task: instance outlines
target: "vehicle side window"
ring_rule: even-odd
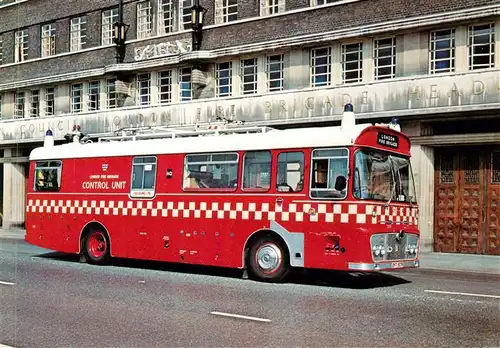
[[[40,161],[36,163],[35,167],[34,188],[35,191],[44,192],[55,192],[60,190],[61,183],[62,165],[62,161]]]
[[[276,189],[280,192],[299,192],[303,190],[304,167],[304,154],[301,152],[281,152],[278,157],[277,178]]]
[[[311,197],[315,198],[332,199],[342,199],[346,198],[347,194],[348,157],[348,150],[344,148],[340,148],[336,149],[320,149],[312,151],[312,158],[311,193]]]
[[[220,154],[211,154],[189,155],[185,156],[183,187],[185,189],[229,189],[236,190],[238,182],[238,153],[222,153]]]
[[[271,176],[272,156],[270,151],[250,151],[244,154],[243,171],[243,189],[258,189],[267,190],[270,188],[271,180]]]
[[[154,196],[155,192],[156,175],[157,167],[157,158],[153,156],[145,156],[141,157],[134,157],[132,166],[131,195],[133,197],[150,198]]]

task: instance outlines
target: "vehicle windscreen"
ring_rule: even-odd
[[[411,202],[415,202],[415,189],[411,167],[409,158],[372,150],[360,150],[355,153],[354,160],[354,177],[353,193],[356,198],[363,199],[369,199],[386,201]]]

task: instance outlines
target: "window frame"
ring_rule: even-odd
[[[456,51],[457,47],[456,42],[456,28],[447,28],[433,30],[429,31],[428,44],[428,54],[429,52],[428,60],[429,64],[428,69],[428,75],[434,75],[442,73],[452,73],[456,71],[456,57],[457,59]],[[448,58],[436,58],[436,53],[444,52],[448,50],[450,57]],[[446,41],[450,44],[448,49],[437,48],[439,42],[443,42]],[[436,34],[440,33],[444,33],[445,32],[449,32],[449,39],[444,39]],[[448,68],[436,68],[437,65],[442,62],[448,62]]]
[[[156,195],[157,182],[158,166],[158,157],[155,155],[139,155],[137,156],[133,156],[131,164],[130,184],[129,193],[129,197],[135,199],[154,199]],[[143,187],[139,189],[133,187],[134,181],[134,166],[140,166],[144,167],[146,164],[150,164],[154,165],[154,176],[153,187],[150,189],[146,189]],[[140,163],[134,163],[136,159],[145,159],[148,158],[154,158],[154,162]],[[144,168],[142,168],[143,172],[144,174]]]
[[[364,57],[365,59],[364,51],[365,45],[363,41],[357,41],[355,42],[349,42],[341,43],[340,51],[341,57],[340,63],[341,69],[341,81],[342,85],[354,84],[363,82],[363,76],[365,67],[364,64]],[[357,62],[357,69],[347,69],[347,64],[353,64]],[[357,72],[357,78],[347,78],[347,74]],[[353,54],[357,54],[357,60],[348,60],[348,56]],[[350,48],[355,48],[353,47],[358,46],[355,52],[353,51],[349,51]]]
[[[341,201],[347,199],[349,192],[349,184],[350,162],[350,157],[351,153],[349,147],[326,147],[324,148],[312,148],[310,155],[310,168],[308,190],[308,194],[310,199],[317,200],[326,200]],[[347,158],[346,167],[347,172],[346,175],[346,184],[345,193],[344,197],[340,198],[336,197],[313,197],[312,194],[313,190],[319,190],[317,189],[313,189],[312,187],[314,175],[314,159],[334,159],[336,158]],[[332,157],[315,157],[314,154],[315,151],[323,151],[326,150],[346,150],[347,152],[346,156]],[[333,190],[328,188],[328,182],[326,189],[318,189],[321,191]],[[329,170],[328,166],[327,180],[328,180]]]
[[[473,71],[478,70],[490,69],[495,68],[495,48],[496,40],[495,36],[496,32],[496,27],[495,22],[489,22],[487,23],[480,23],[472,24],[467,27],[467,47],[468,69],[469,72]],[[475,29],[481,27],[489,27],[488,32],[489,40],[488,44],[476,43],[476,38],[482,36],[487,36],[484,34],[475,34]],[[486,57],[486,55],[489,59],[489,64],[474,64],[474,58],[482,57]],[[490,51],[487,54],[474,52],[475,48],[481,46],[485,47],[488,46]]]
[[[212,191],[219,192],[235,192],[239,186],[240,180],[240,154],[236,151],[227,151],[225,152],[196,153],[189,153],[185,154],[183,163],[182,178],[182,184],[181,184],[183,192],[208,192]],[[207,165],[221,163],[236,164],[236,178],[237,182],[235,188],[198,188],[184,187],[184,178],[188,164],[187,160],[189,156],[212,156],[214,155],[236,155],[236,161],[229,161],[223,162],[219,161],[197,162],[191,162],[191,164],[201,164],[203,163]]]
[[[275,189],[277,193],[284,194],[295,194],[304,192],[304,187],[306,171],[306,162],[307,158],[305,153],[303,150],[292,149],[288,150],[284,150],[277,153],[276,160],[276,172],[274,176],[275,180]],[[294,189],[291,191],[278,191],[278,177],[280,173],[279,167],[280,161],[280,156],[283,154],[295,154],[297,153],[302,154],[302,174],[301,172],[302,180],[302,189],[298,191]],[[285,171],[288,173],[288,170]],[[289,162],[284,162],[287,163]],[[300,174],[300,169],[299,172]]]
[[[373,40],[373,52],[372,56],[373,64],[373,79],[377,81],[390,80],[396,78],[397,61],[397,40],[396,36],[392,36],[388,37],[384,37],[378,38]],[[380,56],[380,50],[391,49],[391,55],[387,56]],[[392,62],[388,65],[380,65],[380,60],[384,59],[390,59]],[[380,69],[390,68],[391,72],[390,74],[380,74]],[[391,40],[391,44],[386,46],[380,43],[386,41],[387,41]]]
[[[36,192],[44,193],[51,192],[59,192],[61,191],[62,183],[62,173],[63,161],[61,160],[38,160],[40,161],[35,161],[34,173],[33,186],[33,191]],[[50,169],[56,169],[57,171],[57,186],[58,184],[57,190],[37,190],[37,184],[36,186],[37,178],[37,169],[41,169],[39,168]],[[40,162],[41,163],[47,163],[48,165],[47,167],[39,167]],[[50,166],[50,165],[52,163],[57,163],[60,165]]]
[[[241,182],[240,189],[244,192],[257,192],[266,193],[270,191],[273,186],[273,180],[274,172],[273,163],[274,165],[273,151],[269,150],[247,150],[249,151],[244,151],[241,170]],[[266,152],[270,154],[271,161],[270,170],[269,176],[270,176],[269,184],[269,188],[245,188],[244,185],[244,180],[246,159],[246,155],[249,153],[254,153],[256,152]]]

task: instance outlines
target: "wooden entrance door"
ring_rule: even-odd
[[[464,148],[440,148],[436,152],[434,249],[441,252],[488,254],[500,255],[500,229],[498,225],[500,218],[500,153],[486,147],[471,147]]]

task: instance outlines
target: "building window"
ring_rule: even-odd
[[[48,24],[42,26],[41,33],[41,57],[46,57],[55,55],[56,51],[56,42],[55,44],[56,36],[56,30],[54,24]]]
[[[1,37],[0,38],[0,65],[2,64],[3,60],[3,41]]]
[[[16,92],[14,96],[14,102],[15,100],[14,107],[14,118],[24,118],[25,114],[25,109],[24,105],[25,99],[25,93],[23,92]]]
[[[283,90],[283,84],[284,62],[284,55],[275,55],[273,56],[267,56],[266,67],[267,91],[279,91]]]
[[[158,34],[165,34],[170,33],[174,31],[174,19],[173,12],[174,14],[173,0],[159,0],[158,9]]]
[[[140,38],[145,38],[151,36],[152,32],[152,10],[151,1],[145,1],[137,4],[137,38],[142,39]]]
[[[109,109],[116,108],[117,106],[116,85],[116,78],[111,78],[113,79],[107,79],[106,82],[106,108]]]
[[[430,31],[429,42],[429,65],[430,63],[429,71],[431,74],[435,74],[445,72],[451,72],[455,71],[455,29],[448,29],[444,30]]]
[[[183,68],[179,69],[179,81],[180,97],[181,101],[188,101],[192,100],[192,95],[191,74],[191,68]]]
[[[51,116],[55,114],[55,90],[53,87],[49,87],[45,89],[45,115],[47,116]]]
[[[16,63],[25,61],[28,57],[28,32],[24,30],[23,31],[19,31],[15,33],[15,37],[14,58],[14,62]]]
[[[30,96],[30,103],[29,116],[32,117],[39,117],[40,115],[40,97],[39,90],[32,90]]]
[[[311,68],[311,86],[314,87],[322,86],[326,86],[330,85],[331,81],[331,47],[321,48],[311,50],[310,58],[311,60],[310,64]]]
[[[78,113],[83,111],[83,85],[82,83],[78,83],[76,84],[72,84],[71,87],[71,113]]]
[[[100,109],[100,81],[90,81],[88,85],[88,110],[91,111],[95,111]]]
[[[495,30],[494,24],[488,24],[484,25],[475,25],[469,26],[468,33],[469,41],[468,39],[469,53],[469,70],[492,68],[495,66],[494,60],[495,44],[495,38],[494,34]]]
[[[238,153],[221,153],[219,154],[189,155],[185,156],[184,175],[183,189],[225,189],[236,190],[238,182]]]
[[[86,33],[87,27],[86,16],[71,19],[70,30],[70,51],[75,52],[73,51],[78,51],[83,49],[86,43]]]
[[[191,29],[191,8],[194,4],[193,1],[195,0],[180,0],[180,4],[181,4],[179,12],[180,22],[180,30],[187,30]]]
[[[252,58],[250,59],[246,59],[241,61],[240,66],[241,64],[241,90],[242,94],[253,94],[257,93],[258,89],[257,82],[257,58]]]
[[[266,191],[270,189],[271,179],[272,157],[271,152],[267,151],[251,151],[246,153],[245,152],[243,166],[243,183],[242,188],[245,189],[262,190]]]
[[[2,104],[3,106],[2,102],[3,94],[0,94],[0,120],[4,119],[3,118],[3,113]]]
[[[378,80],[395,78],[396,68],[396,38],[388,38],[384,39],[374,40],[374,76],[375,80]]]
[[[113,42],[113,35],[114,31],[113,24],[118,21],[118,8],[107,10],[102,12],[102,45],[111,45]]]
[[[137,74],[137,78],[138,100],[138,104],[141,105],[149,105],[151,101],[151,75],[152,74],[148,73]]]
[[[157,83],[159,90],[159,103],[162,104],[166,104],[171,103],[172,99],[172,73],[169,69],[168,71],[163,71],[158,73],[158,85]]]
[[[350,83],[361,82],[362,80],[363,55],[362,52],[363,47],[362,43],[357,43],[351,44],[342,45],[342,79],[343,83]]]
[[[285,1],[287,0],[260,0],[260,14],[261,16],[274,14],[281,13],[285,12],[286,7],[285,6]]]
[[[215,24],[225,23],[237,20],[238,18],[237,12],[238,12],[238,0],[215,0]]]
[[[157,158],[153,156],[149,156],[145,157],[136,157],[133,159],[132,172],[131,196],[134,197],[146,198],[150,198],[154,196],[155,190],[156,172],[157,162]]]
[[[232,92],[232,62],[226,62],[224,63],[220,63],[216,64],[216,97],[231,96]]]

